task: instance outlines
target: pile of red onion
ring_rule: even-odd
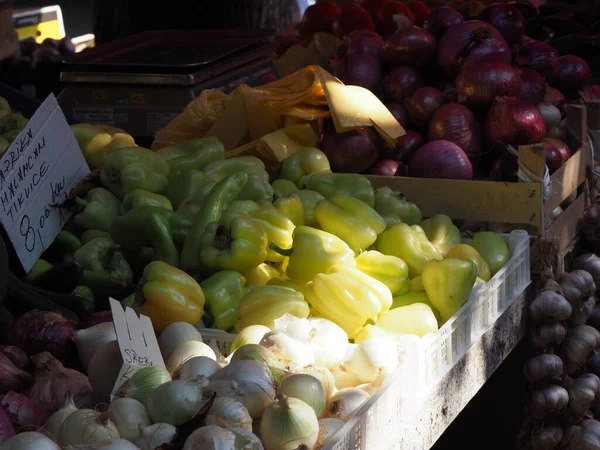
[[[486,7],[466,9],[462,13],[451,7],[443,7],[430,11],[423,2],[414,1],[403,3],[393,0],[366,0],[362,6],[345,4],[341,7],[323,1],[309,8],[301,26],[312,32],[333,32],[344,40],[331,64],[331,71],[345,83],[368,89],[381,99],[406,133],[391,147],[372,130],[362,128],[339,136],[331,126],[327,126],[321,146],[330,159],[333,171],[369,173],[391,176],[405,176],[407,167],[409,176],[469,179],[474,173],[503,181],[515,181],[516,148],[521,145],[544,143],[550,172],[558,170],[568,159],[572,152],[565,144],[565,104],[580,102],[600,95],[600,87],[592,86],[592,75],[587,62],[574,55],[559,56],[553,46],[526,36],[535,17],[541,17],[535,7],[515,2],[495,3]],[[561,140],[560,146],[544,138]],[[445,165],[450,165],[452,170],[443,170]]]

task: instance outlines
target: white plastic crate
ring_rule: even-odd
[[[406,341],[402,352],[405,358],[402,365],[388,378],[380,389],[367,401],[322,450],[384,450],[400,448],[400,440],[394,431],[405,417],[410,416],[411,406],[416,398],[432,386],[468,351],[471,346],[526,289],[531,282],[529,234],[525,231],[516,230],[503,236],[509,248],[511,256],[507,264],[486,283],[475,288],[466,304],[434,334],[426,336],[420,340]],[[199,329],[205,341],[213,340],[223,354],[227,354],[236,335],[213,329]]]

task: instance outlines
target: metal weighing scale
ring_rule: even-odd
[[[273,80],[278,76],[271,57],[274,47],[271,41],[272,32],[265,30],[167,30],[141,33],[72,55],[66,62],[60,78],[65,87],[57,99],[64,112],[80,122],[108,125],[124,129],[136,138],[143,138],[143,145],[149,145],[156,131],[164,127],[190,103],[203,89],[216,88],[228,93],[241,83],[256,86]]]

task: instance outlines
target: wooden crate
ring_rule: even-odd
[[[367,176],[375,187],[386,186],[404,193],[408,199],[418,204],[426,217],[436,214],[446,214],[457,220],[482,222],[495,231],[508,231],[512,229],[527,229],[531,235],[556,242],[562,257],[572,247],[578,236],[578,220],[590,202],[587,181],[587,171],[591,165],[592,159],[587,137],[587,111],[584,105],[567,105],[567,143],[574,153],[564,166],[551,175],[548,183],[544,185],[545,163],[544,147],[539,145],[525,146],[518,148],[519,169],[537,182],[519,182],[515,183],[484,181],[452,180],[399,177]],[[553,211],[562,204],[576,191],[578,197],[557,217],[553,217]],[[532,243],[532,262],[539,262],[539,239]],[[540,268],[533,266],[534,272]]]

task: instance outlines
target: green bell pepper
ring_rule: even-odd
[[[263,174],[259,172],[250,172],[248,175],[248,181],[236,199],[237,200],[251,200],[259,203],[268,202],[272,202],[274,193],[271,185],[268,181],[268,173]]]
[[[144,206],[133,209],[126,214],[117,218],[113,222],[110,230],[112,239],[117,243],[128,249],[139,249],[145,246],[151,246],[155,253],[155,260],[162,261],[172,266],[177,266],[179,261],[179,253],[175,242],[183,243],[192,224],[190,219],[183,215],[167,209],[151,206]]]
[[[193,139],[181,144],[168,147],[161,149],[156,152],[158,156],[168,163],[171,171],[188,170],[201,170],[211,163],[215,161],[223,160],[225,156],[223,145],[219,139],[211,136],[212,137]]]
[[[292,182],[288,180],[282,179],[277,179],[271,183],[272,188],[274,193],[274,197],[276,198],[289,196],[291,194],[299,191],[298,187]]]
[[[135,189],[124,196],[121,207],[121,214],[125,214],[132,209],[147,206],[160,207],[169,210],[174,210],[170,200],[166,197],[162,195],[140,189]]]
[[[109,232],[112,220],[120,214],[121,203],[118,198],[105,188],[98,187],[92,189],[82,198],[76,197],[75,201],[81,211],[73,217],[75,224],[79,227],[86,230],[92,229]]]
[[[404,223],[400,223],[383,232],[374,244],[378,251],[386,255],[390,255],[395,256],[403,260],[409,266],[410,279],[421,274],[426,263],[431,260],[442,260],[443,258],[436,248],[427,238],[426,234],[420,226],[416,225],[410,226]]]
[[[193,196],[202,186],[205,182],[205,176],[203,172],[199,170],[185,170],[172,172],[169,177],[169,182],[167,188],[166,195],[172,203],[174,209],[178,209],[183,202],[188,198]]]
[[[299,195],[296,193],[291,193],[290,195],[278,198],[273,202],[273,206],[276,208],[296,226],[305,225],[305,216],[304,207]]]
[[[309,147],[305,147],[285,159],[282,164],[280,178],[291,181],[297,185],[302,177],[316,172],[327,171],[331,170],[329,162],[326,154],[317,148]]]
[[[83,232],[81,236],[81,240],[83,244],[85,244],[93,239],[97,238],[98,237],[106,237],[110,238],[110,234],[108,231],[104,231],[91,229]]]
[[[238,272],[230,270],[223,270],[216,273],[209,278],[200,283],[202,289],[205,295],[205,310],[208,309],[211,311],[205,311],[205,324],[208,315],[212,317],[213,324],[207,324],[207,326],[213,326],[218,329],[227,330],[233,328],[238,315],[238,310],[241,299],[249,290],[245,287],[246,279]]]
[[[326,171],[312,173],[302,177],[297,185],[302,189],[306,189],[315,191],[327,198],[337,194],[345,194],[361,200],[370,206],[374,208],[374,190],[369,180],[365,177],[359,174],[337,173],[333,173]]]
[[[208,224],[212,222],[218,222],[225,209],[229,207],[242,190],[248,179],[248,173],[243,171],[225,177],[213,187],[207,197],[201,210],[194,218],[189,233],[186,238],[183,246],[181,258],[181,268],[189,272],[203,269],[203,264],[199,256],[203,248],[204,236]]]
[[[222,214],[220,219],[220,223],[224,225],[229,227],[231,224],[231,220],[241,215],[245,215],[248,216],[261,208],[257,203],[249,200],[235,200],[226,208]]]
[[[377,189],[375,193],[375,210],[384,217],[399,217],[401,221],[410,225],[419,224],[422,220],[422,214],[420,209],[416,204],[409,202],[403,194],[392,190],[391,188],[385,186]]]
[[[502,236],[493,232],[479,232],[474,234],[473,238],[470,245],[477,250],[489,266],[492,278],[510,259],[510,252],[508,247]]]
[[[356,268],[386,285],[390,290],[393,296],[399,296],[405,294],[410,291],[411,285],[411,281],[408,276],[409,272],[407,264],[401,259],[397,257],[389,255],[385,255],[377,251],[371,250],[362,253],[355,258]]]
[[[241,172],[252,173],[256,173],[265,178],[265,181],[268,181],[268,174],[265,170],[265,165],[261,160],[253,156],[243,156],[239,157],[212,162],[204,168],[204,174],[208,177],[218,181],[227,176]]]
[[[83,244],[81,239],[77,235],[65,230],[61,230],[56,237],[45,253],[47,253],[51,260],[61,261],[70,260],[72,259],[74,254]]]
[[[39,258],[34,264],[30,270],[25,276],[25,280],[29,282],[33,282],[42,275],[48,271],[53,268],[53,264],[52,264],[44,259]]]
[[[206,179],[206,177],[204,182],[196,192],[191,196],[186,198],[180,205],[177,210],[179,212],[191,218],[195,217],[202,209],[207,198],[211,191],[219,181],[212,179]]]
[[[170,173],[169,165],[153,151],[140,147],[125,147],[116,149],[106,157],[101,173],[101,180],[103,185],[119,198],[136,189],[142,189],[151,192],[161,192],[165,190],[168,184],[168,177]]]
[[[297,192],[296,193],[300,199],[303,207],[304,215],[304,219],[305,225],[311,227],[317,225],[317,220],[314,211],[315,207],[317,203],[325,198],[324,196],[317,192],[310,190],[304,189]]]
[[[453,224],[452,220],[449,216],[441,214],[437,214],[421,223],[421,226],[425,232],[429,241],[433,244],[444,258],[452,248],[461,243],[461,237],[460,230]]]
[[[267,254],[267,234],[260,225],[248,217],[239,216],[232,219],[229,227],[213,222],[208,224],[202,237],[200,256],[200,260],[203,265],[210,268],[235,270],[241,272],[249,271],[265,261]]]
[[[89,286],[95,293],[103,295],[115,295],[120,293],[129,286],[132,286],[133,277],[131,268],[122,253],[120,246],[108,238],[98,237],[85,244],[75,252],[74,259],[85,270],[81,280],[81,284]]]

